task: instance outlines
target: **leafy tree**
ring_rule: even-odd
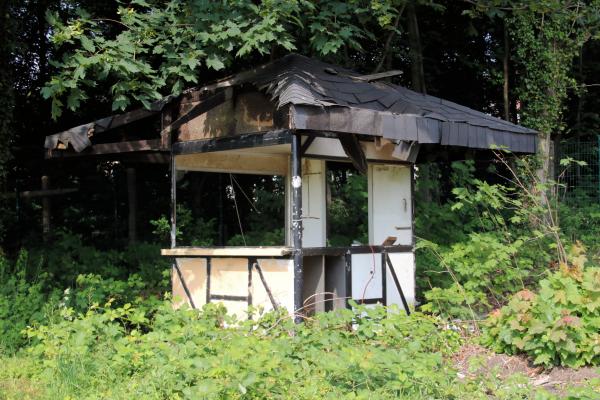
[[[52,116],[57,119],[64,105],[75,111],[88,96],[87,91],[96,85],[98,80],[110,82],[113,110],[124,109],[134,100],[148,106],[164,94],[178,94],[185,88],[211,76],[213,72],[233,68],[235,60],[267,55],[282,51],[298,50],[299,43],[309,43],[304,51],[325,56],[346,49],[361,50],[360,38],[375,38],[363,25],[368,18],[375,18],[381,26],[389,25],[394,11],[393,2],[341,1],[327,1],[316,3],[304,0],[286,1],[272,0],[257,2],[245,0],[210,1],[191,1],[173,0],[166,3],[157,1],[135,0],[127,4],[119,3],[117,19],[101,18],[80,9],[76,18],[64,22],[55,13],[47,15],[53,28],[52,42],[59,48],[66,47],[70,49],[60,60],[54,60],[57,72],[42,90],[43,97],[52,98]],[[106,25],[118,25],[117,32],[106,32]]]
[[[586,41],[600,36],[600,2],[596,0],[584,2],[577,0],[525,0],[481,0],[474,2],[475,6],[471,13],[484,12],[491,17],[499,17],[504,19],[514,43],[518,43],[513,54],[520,76],[516,92],[522,106],[522,123],[540,132],[540,152],[542,165],[538,172],[541,180],[545,182],[549,178],[547,175],[551,168],[551,136],[559,134],[565,129],[563,116],[569,89],[578,86],[572,75],[573,61]]]

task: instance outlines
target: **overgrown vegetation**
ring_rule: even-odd
[[[140,243],[124,251],[102,251],[83,244],[79,237],[62,231],[51,247],[22,250],[15,261],[0,256],[0,350],[13,353],[27,343],[23,331],[26,327],[51,322],[60,308],[69,307],[78,313],[84,312],[95,303],[104,303],[109,300],[116,305],[121,305],[126,303],[137,304],[146,308],[152,307],[154,300],[160,300],[169,286],[168,261],[157,257],[158,246]]]
[[[500,399],[525,398],[536,391],[515,377],[508,387],[497,379],[460,380],[447,358],[461,341],[458,334],[445,328],[442,320],[416,313],[408,317],[396,310],[391,313],[381,307],[373,309],[356,306],[356,310],[321,314],[296,326],[289,316],[270,312],[255,321],[234,321],[219,305],[208,305],[200,312],[192,310],[174,311],[167,302],[149,312],[128,304],[118,307],[110,304],[96,305],[81,315],[68,308],[62,308],[59,317],[51,325],[28,328],[27,335],[32,343],[22,358],[21,368],[15,368],[10,359],[0,373],[0,384],[14,380],[34,385],[37,389],[31,398],[183,398],[255,399],[274,398],[298,399],[337,398],[423,399],[428,398],[483,399],[489,396]],[[8,398],[26,391],[5,391]],[[542,391],[538,391],[541,398],[553,398]]]
[[[8,0],[0,4],[0,87],[4,95],[0,103],[0,236],[3,252],[0,261],[0,398],[420,398],[554,398],[552,394],[530,387],[522,376],[499,380],[493,371],[474,378],[459,378],[450,358],[464,340],[479,340],[499,353],[524,354],[542,367],[599,365],[598,300],[600,233],[600,208],[594,199],[573,193],[570,203],[554,203],[549,137],[597,140],[600,124],[598,97],[600,4],[597,0],[472,0],[459,2],[419,0],[285,1],[172,1]],[[377,308],[322,314],[298,326],[277,312],[253,321],[233,321],[220,307],[175,311],[162,299],[169,283],[169,262],[158,257],[158,245],[142,243],[125,247],[124,164],[110,161],[64,163],[53,169],[52,185],[80,190],[53,203],[53,235],[41,240],[39,199],[24,201],[18,193],[39,189],[40,176],[47,173],[39,150],[44,136],[137,105],[149,107],[154,100],[277,58],[291,50],[331,61],[364,73],[398,69],[411,72],[392,80],[419,91],[432,93],[536,129],[542,133],[542,158],[525,165],[511,162],[444,162],[419,165],[417,210],[419,311],[409,318]],[[284,235],[281,225],[264,215],[283,215],[282,181],[238,181],[205,180],[204,184],[219,188],[228,207],[219,211],[190,178],[188,192],[201,193],[179,210],[179,236],[196,245],[282,244]],[[366,188],[363,176],[345,172],[331,174],[330,245],[348,245],[353,238],[366,243]],[[166,166],[138,167],[138,189],[144,202],[138,237],[165,242],[169,240],[168,193]],[[598,399],[600,383],[593,382],[564,395],[579,399]]]
[[[600,365],[600,318],[598,318],[600,307],[600,268],[596,267],[583,268],[586,258],[581,247],[575,247],[572,265],[562,264],[559,270],[539,282],[539,293],[524,289],[515,294],[506,306],[492,314],[487,322],[483,342],[498,352],[506,352],[510,354],[525,353],[532,357],[533,363],[546,366],[561,365],[572,367],[580,367],[584,365]]]

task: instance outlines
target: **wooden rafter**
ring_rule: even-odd
[[[148,152],[155,151],[157,152],[165,150],[161,147],[161,139],[153,139],[151,140],[143,140],[120,142],[100,144],[94,145],[82,152],[78,153],[70,151],[50,151],[46,154],[46,158],[51,159],[51,158],[72,157],[92,155],[101,155],[125,153],[136,152]]]

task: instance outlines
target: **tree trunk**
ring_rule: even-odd
[[[508,31],[505,21],[503,30],[504,32],[504,43],[503,66],[503,92],[504,114],[504,118],[506,121],[510,121],[510,110],[509,87],[509,58],[510,54],[509,37]]]
[[[409,54],[411,61],[411,71],[412,89],[418,92],[426,93],[424,74],[423,57],[417,16],[415,6],[413,1],[410,1],[407,6],[408,31],[410,50]]]
[[[130,245],[133,244],[137,241],[137,203],[136,172],[135,168],[128,167],[126,171],[127,177],[128,208],[128,240]]]
[[[553,144],[551,139],[551,135],[547,133],[540,133],[538,137],[539,138],[538,143],[538,154],[541,161],[541,165],[539,170],[537,174],[539,179],[541,183],[546,183],[550,177],[551,179],[550,173],[552,169],[551,165],[554,159],[553,154]]]
[[[42,199],[42,232],[43,240],[47,241],[50,233],[51,219],[51,200],[49,196],[44,196]],[[50,190],[50,176],[44,175],[41,179],[41,190]]]

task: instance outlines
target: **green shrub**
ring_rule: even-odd
[[[59,291],[45,289],[47,276],[36,272],[27,270],[29,256],[27,251],[22,250],[13,265],[4,257],[0,255],[0,350],[13,351],[25,343],[25,339],[21,333],[27,326],[44,320],[46,305],[58,302]]]
[[[121,250],[117,249],[102,249],[85,243],[81,236],[64,230],[57,232],[55,240],[51,243],[43,247],[30,249],[31,260],[39,264],[56,286],[62,289],[75,285],[77,277],[82,274],[96,274],[105,279],[127,280],[130,274],[137,273],[142,276],[148,287],[164,288],[163,271],[169,268],[169,260],[160,256],[160,246],[156,244],[138,243]]]
[[[535,227],[531,221],[539,221],[542,211],[532,198],[516,193],[515,189],[498,184],[494,185],[473,178],[465,187],[452,189],[454,200],[443,206],[446,237],[442,239],[435,232],[424,232],[426,236],[417,242],[417,282],[425,300],[424,310],[440,314],[446,317],[465,319],[478,319],[493,309],[506,303],[510,295],[534,282],[555,255],[555,244],[550,240],[552,229],[546,226]],[[455,228],[456,234],[447,233],[448,226]],[[418,231],[424,227],[417,225]]]
[[[126,280],[116,280],[111,278],[105,279],[99,275],[93,274],[82,274],[77,277],[75,288],[69,288],[65,290],[61,306],[66,307],[71,307],[77,312],[84,312],[98,304],[102,304],[109,302],[115,306],[119,306],[130,303],[147,306],[151,305],[153,301],[158,301],[159,298],[156,293],[148,293],[148,286],[139,275],[135,274],[130,275]]]
[[[278,398],[301,399],[328,398],[452,398],[460,396],[460,389],[454,385],[456,374],[444,358],[458,343],[458,336],[451,331],[443,330],[438,320],[418,313],[408,317],[397,311],[389,314],[384,308],[368,309],[359,306],[356,311],[344,310],[338,313],[323,313],[298,326],[282,313],[270,313],[255,321],[234,321],[221,306],[210,304],[200,312],[189,310],[173,311],[170,304],[166,303],[152,315],[131,306],[104,309],[94,308],[79,317],[65,308],[62,320],[52,325],[29,329],[29,336],[35,343],[29,353],[45,366],[35,378],[47,387],[47,398],[133,398]]]
[[[470,234],[468,241],[456,243],[449,248],[438,253],[439,261],[453,278],[453,282],[445,287],[435,287],[425,293],[428,303],[423,306],[424,310],[454,317],[467,318],[482,315],[492,308],[503,305],[506,300],[508,294],[513,293],[523,287],[523,282],[528,276],[532,266],[523,260],[516,261],[515,257],[522,248],[523,241],[506,242],[500,234],[488,232],[479,234],[475,233]],[[436,251],[436,246],[430,243],[421,242],[420,246],[428,246],[433,247],[432,251]]]
[[[486,323],[486,328],[482,339],[484,343],[495,351],[510,354],[523,353],[532,357],[534,363],[547,366],[558,365],[577,367],[585,365],[600,365],[600,268],[592,267],[582,270],[575,266],[568,267],[563,265],[561,269],[540,282],[539,293],[523,290],[513,296],[508,305],[490,315]]]
[[[590,254],[600,254],[600,204],[595,200],[585,205],[577,205],[573,206],[567,203],[561,204],[559,209],[560,225],[565,237],[572,243],[579,241],[585,244],[589,250]]]
[[[21,332],[30,325],[47,323],[48,318],[53,318],[59,307],[72,307],[79,312],[83,312],[96,303],[100,304],[110,301],[117,305],[128,303],[143,304],[148,307],[162,296],[169,286],[169,260],[161,258],[158,245],[143,243],[130,246],[125,250],[101,250],[84,244],[79,236],[63,231],[59,231],[55,242],[45,248],[33,248],[28,251],[23,249],[16,260],[10,260],[3,256],[0,257],[0,348],[12,352],[24,345],[26,341]]]

